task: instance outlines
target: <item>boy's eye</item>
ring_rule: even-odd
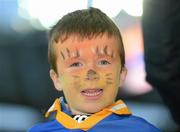
[[[103,65],[107,65],[112,64],[106,60],[102,60],[98,62],[98,64]]]
[[[83,64],[79,62],[76,62],[72,64],[71,63],[70,67],[81,67]]]

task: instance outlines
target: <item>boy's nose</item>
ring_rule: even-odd
[[[88,69],[87,75],[95,75],[96,73],[97,72],[91,69],[89,71]]]
[[[99,79],[99,78],[95,70],[90,69],[90,70],[87,71],[87,78],[85,79],[90,80],[95,80]]]

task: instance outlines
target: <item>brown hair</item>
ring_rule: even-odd
[[[79,10],[75,11],[64,16],[58,21],[56,25],[55,24],[49,32],[49,36],[48,53],[48,58],[50,66],[50,68],[57,72],[56,63],[56,58],[53,47],[53,44],[58,42],[59,41],[64,42],[67,38],[68,40],[68,36],[75,34],[79,35],[82,39],[85,38],[90,38],[95,37],[99,35],[104,35],[102,34],[107,33],[109,37],[110,37],[114,36],[118,38],[120,47],[120,55],[122,67],[124,67],[125,63],[125,53],[123,44],[120,32],[118,28],[112,20],[105,14],[98,9],[96,8],[91,7],[87,9]]]

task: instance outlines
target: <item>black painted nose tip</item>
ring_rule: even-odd
[[[96,73],[94,70],[90,69],[89,71],[88,69],[87,75],[95,75]]]
[[[97,71],[95,71],[91,69],[89,70],[88,70],[87,74],[87,78],[85,79],[90,80],[98,80],[99,78],[99,77],[96,72]]]

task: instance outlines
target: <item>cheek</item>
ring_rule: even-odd
[[[119,83],[120,79],[120,71],[118,70],[113,72],[115,79],[114,79],[116,83]]]
[[[83,76],[81,72],[81,74],[79,73],[74,74],[76,73],[71,74],[73,73],[68,74],[70,73],[65,73],[67,74],[63,74],[60,79],[61,81],[61,85],[62,83],[63,90],[72,89],[72,90],[75,89],[81,88],[80,87],[82,83],[83,77],[81,76]]]
[[[74,81],[71,75],[66,74],[62,74],[64,75],[61,75],[60,79],[63,89],[65,89],[73,84]]]
[[[116,66],[117,67],[110,68],[103,71],[102,73],[105,73],[104,77],[107,83],[112,85],[116,85],[115,86],[119,84],[120,76],[120,68]]]

